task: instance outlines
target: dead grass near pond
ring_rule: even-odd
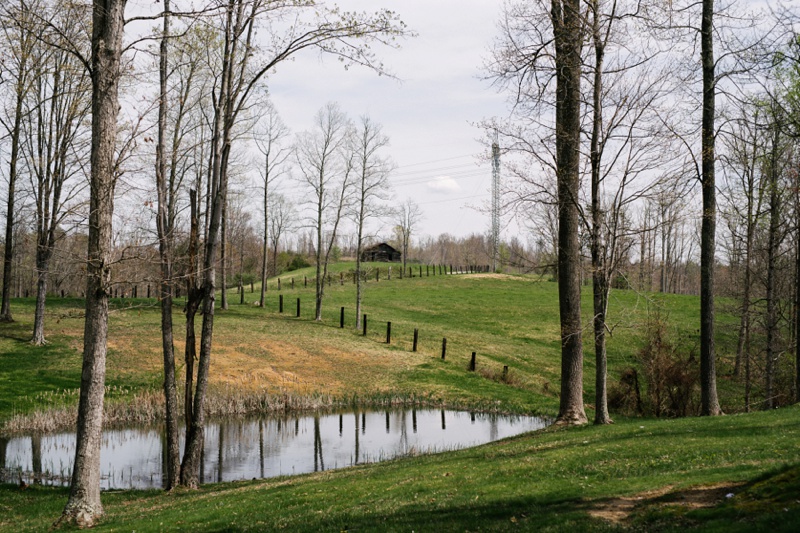
[[[242,390],[238,385],[213,386],[208,394],[205,406],[207,417],[234,417],[294,412],[303,412],[350,408],[354,406],[381,408],[422,406],[433,405],[441,406],[439,401],[430,396],[386,393],[358,396],[338,396],[320,393],[306,394],[297,394],[285,389]],[[105,403],[103,425],[108,428],[136,425],[149,425],[162,422],[165,416],[164,397],[160,391],[149,391],[136,394],[130,398]],[[33,433],[54,433],[74,430],[77,417],[77,404],[45,409],[25,414],[16,414],[6,420],[0,429],[0,434],[8,436]],[[183,412],[182,397],[179,396],[179,412]]]

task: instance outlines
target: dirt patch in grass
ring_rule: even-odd
[[[491,279],[512,280],[519,281],[524,279],[520,277],[507,274],[497,273],[474,273],[472,274],[464,274],[458,276],[468,279]]]
[[[617,525],[626,523],[633,513],[648,507],[676,507],[687,511],[713,507],[723,502],[729,494],[733,494],[744,483],[720,483],[710,485],[700,486],[674,491],[671,485],[658,489],[644,492],[631,496],[616,498],[594,502],[588,511],[589,516]]]

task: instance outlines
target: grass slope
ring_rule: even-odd
[[[116,492],[103,495],[108,517],[100,529],[133,531],[358,530],[613,530],[623,528],[654,530],[704,529],[792,531],[800,521],[797,465],[800,461],[798,408],[765,413],[667,421],[617,418],[617,425],[600,428],[554,429],[468,450],[293,478],[212,485],[190,492]],[[336,274],[327,290],[322,323],[313,322],[313,287],[301,287],[303,272],[296,272],[294,291],[283,277],[284,314],[279,313],[275,279],[270,282],[266,309],[257,308],[258,287],[239,305],[239,295],[229,294],[230,309],[217,314],[212,365],[212,390],[216,395],[251,391],[305,396],[324,393],[344,397],[422,396],[439,402],[553,415],[557,408],[559,356],[556,285],[524,276],[466,275],[385,279],[384,264],[380,282],[368,282],[363,306],[370,326],[366,338],[354,329],[354,288],[351,278],[340,284]],[[48,303],[47,346],[35,349],[26,341],[32,326],[33,300],[13,301],[14,323],[0,326],[0,420],[46,407],[75,404],[79,385],[82,338],[81,301],[54,298]],[[161,383],[159,317],[155,300],[114,300],[110,322],[107,382],[110,402],[124,403],[138,393],[157,391]],[[669,317],[671,333],[685,352],[697,349],[698,298],[668,295],[655,299],[627,291],[614,291],[610,311],[609,372],[612,379],[635,361],[648,309],[658,304]],[[33,487],[23,491],[11,485],[0,487],[0,530],[44,530],[59,513],[67,496],[65,490]],[[729,377],[735,345],[735,319],[728,315],[718,315],[719,387],[724,410],[732,414],[741,406],[742,384]],[[586,330],[585,399],[593,399],[591,333]],[[510,384],[493,379],[505,364],[511,368]],[[466,372],[471,351],[477,351],[479,373]],[[410,352],[413,329],[420,331],[420,351]],[[585,323],[592,314],[589,292],[584,295]],[[345,307],[347,327],[339,329],[339,308]],[[386,345],[386,321],[392,321],[392,344]],[[447,359],[440,360],[442,337],[447,337]],[[176,332],[181,329],[180,301],[176,306]],[[296,298],[301,299],[301,318],[295,318]],[[341,264],[334,269],[345,273],[353,265]]]

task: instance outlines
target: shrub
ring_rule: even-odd
[[[311,266],[309,262],[303,256],[295,254],[292,259],[287,268],[288,271],[292,271]]]
[[[614,410],[629,415],[653,415],[657,417],[680,417],[696,414],[698,410],[699,365],[693,352],[685,354],[680,351],[669,337],[667,320],[658,310],[648,315],[645,331],[645,341],[637,356],[638,368],[630,367],[625,369],[616,383],[611,384],[608,397],[609,407]],[[642,385],[646,394],[642,395]]]
[[[645,343],[638,354],[641,372],[646,384],[647,392],[644,408],[651,414],[657,417],[680,417],[694,414],[698,411],[697,392],[699,380],[699,365],[692,350],[686,356],[677,348],[669,337],[667,329],[667,319],[657,310],[649,314],[646,327]]]

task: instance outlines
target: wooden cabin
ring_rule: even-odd
[[[363,250],[361,256],[361,260],[365,262],[402,262],[402,253],[386,243],[379,243]]]

